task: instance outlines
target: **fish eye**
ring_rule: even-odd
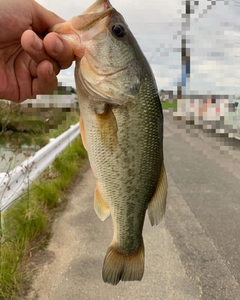
[[[112,27],[112,31],[115,36],[120,37],[124,37],[126,34],[125,28],[121,25],[120,24],[116,24]]]

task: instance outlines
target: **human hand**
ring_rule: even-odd
[[[0,98],[20,102],[28,98],[33,98],[38,94],[49,94],[57,89],[57,75],[61,69],[70,67],[74,58],[73,50],[62,38],[55,33],[46,34],[50,28],[57,23],[63,22],[64,20],[41,6],[36,2],[32,0],[0,0],[0,15],[1,13],[0,23]]]

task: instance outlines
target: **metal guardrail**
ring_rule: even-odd
[[[26,159],[22,164],[11,171],[6,173],[0,173],[0,213],[1,213],[8,209],[11,205],[21,194],[25,192],[30,184],[39,177],[39,176],[55,159],[59,155],[80,133],[79,123],[75,124],[77,125],[72,125],[69,129],[55,139],[51,139],[49,143],[38,151],[32,156]]]

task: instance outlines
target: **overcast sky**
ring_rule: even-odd
[[[216,4],[210,10],[208,7],[212,1],[206,0],[199,0],[194,12],[191,16],[190,27],[187,31],[191,56],[191,69],[190,82],[188,82],[188,90],[192,92],[194,91],[199,93],[240,94],[240,86],[239,82],[240,74],[240,6],[236,5],[237,0],[215,0]],[[181,37],[180,33],[181,29],[182,15],[184,11],[184,0],[149,0],[145,1],[133,0],[112,0],[111,3],[124,17],[149,61],[154,73],[159,89],[171,89],[176,90],[176,86],[181,76]],[[42,5],[67,20],[76,15],[80,14],[94,2],[90,0],[69,0],[65,1],[55,0],[36,0]],[[65,84],[74,86],[74,77],[73,72],[74,68],[73,66],[67,70],[61,71],[58,79]]]

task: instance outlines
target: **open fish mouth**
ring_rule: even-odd
[[[113,10],[113,8],[109,2],[110,1],[105,0],[102,0],[95,2],[91,7],[84,12],[78,17],[74,17],[72,20],[72,24],[73,26],[76,30],[80,30],[82,31],[87,30],[92,27],[98,22],[106,17],[110,15]],[[80,23],[78,18],[82,18],[82,23],[81,21]]]
[[[112,8],[112,6],[108,0],[99,0],[97,1],[93,4],[85,11],[82,13],[84,14],[101,13],[108,10],[110,8]]]
[[[106,19],[102,24],[101,28],[104,28],[111,14],[114,9],[111,5],[108,0],[98,0],[84,12],[80,15],[72,18],[70,21],[63,23],[59,23],[52,27],[49,31],[51,32],[55,32],[59,34],[64,38],[70,42],[76,49],[80,48],[81,43],[92,38],[96,33],[94,29],[96,23],[101,23],[101,20]],[[77,53],[74,54],[78,56]],[[81,35],[78,33],[81,32]]]

